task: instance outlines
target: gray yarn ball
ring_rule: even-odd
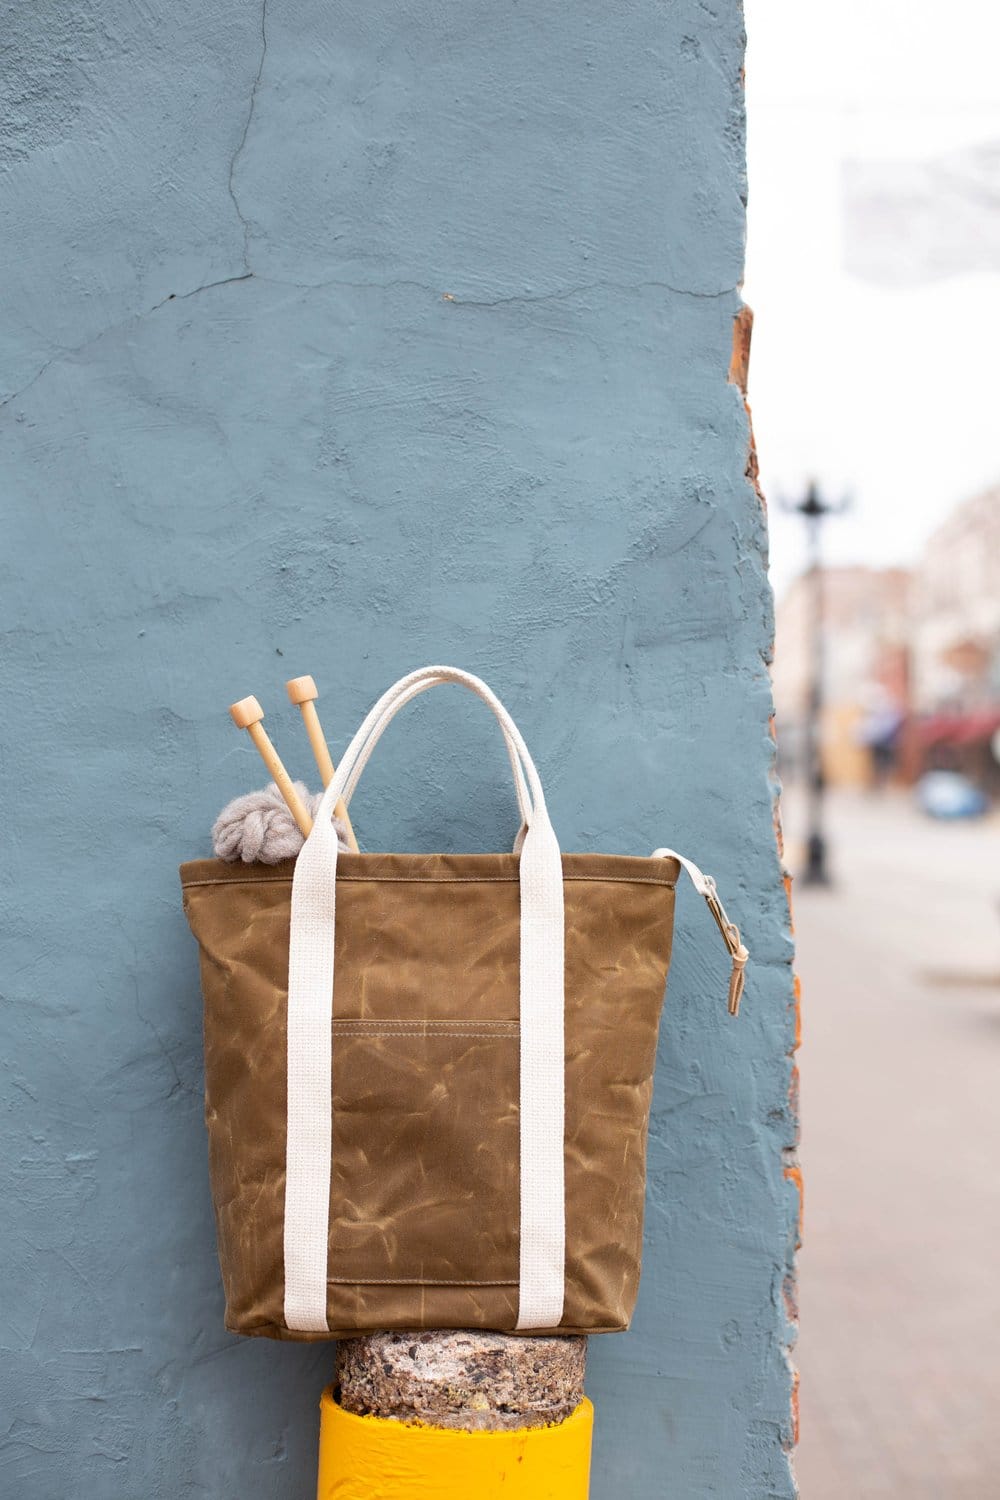
[[[304,839],[276,784],[272,782],[265,788],[234,798],[220,813],[212,829],[213,851],[218,858],[231,862],[274,864],[296,856],[302,847]],[[311,794],[302,782],[295,782],[295,788],[312,816],[316,815],[323,794]],[[341,850],[349,850],[345,829],[339,820],[333,819]]]

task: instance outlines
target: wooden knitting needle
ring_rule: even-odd
[[[315,703],[318,693],[314,679],[310,676],[303,676],[287,681],[286,688],[291,702],[300,708],[312,749],[324,786],[328,786],[336,772],[321,725]],[[341,797],[335,805],[334,814],[344,825],[352,851],[358,852],[358,845],[346,805]]]
[[[312,819],[296,790],[275,748],[262,725],[263,711],[256,697],[250,696],[230,706],[229,712],[236,726],[247,731],[291,812],[301,833],[307,838],[312,828]]]

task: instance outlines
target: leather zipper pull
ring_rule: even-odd
[[[652,858],[672,857],[677,860],[689,875],[696,890],[703,896],[724,941],[731,960],[731,970],[729,982],[727,1004],[729,1015],[738,1016],[745,987],[745,970],[750,955],[742,940],[739,928],[728,916],[719,896],[714,878],[703,873],[694,863],[670,848],[661,848],[654,851]]]

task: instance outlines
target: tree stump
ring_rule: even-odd
[[[582,1336],[551,1336],[529,1337],[463,1330],[437,1330],[409,1333],[383,1333],[343,1340],[338,1344],[336,1380],[339,1404],[348,1412],[468,1431],[496,1431],[540,1427],[564,1421],[583,1400],[587,1339]]]

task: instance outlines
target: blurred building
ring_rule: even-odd
[[[910,574],[906,569],[853,566],[823,569],[823,673],[825,706],[822,727],[824,773],[831,784],[865,786],[874,778],[872,739],[887,738],[905,718],[909,708]],[[813,578],[809,573],[796,579],[777,608],[774,679],[779,751],[785,776],[794,776],[805,768],[808,705],[813,669]]]
[[[915,735],[924,765],[953,766],[996,790],[1000,775],[990,742],[1000,726],[1000,488],[995,488],[959,506],[930,539],[913,576],[911,644],[911,696]]]
[[[914,710],[919,713],[953,712],[968,713],[1000,702],[1000,487],[960,505],[931,538],[913,576],[912,695]]]
[[[993,747],[1000,724],[1000,486],[960,505],[930,538],[914,570],[837,567],[823,569],[823,715],[821,735],[824,773],[831,784],[865,786],[890,769],[909,779],[934,766],[962,770],[987,790],[1000,791],[1000,770]],[[806,767],[808,699],[814,666],[812,576],[807,573],[796,580],[777,607],[774,679],[779,751],[784,775],[793,777]]]

